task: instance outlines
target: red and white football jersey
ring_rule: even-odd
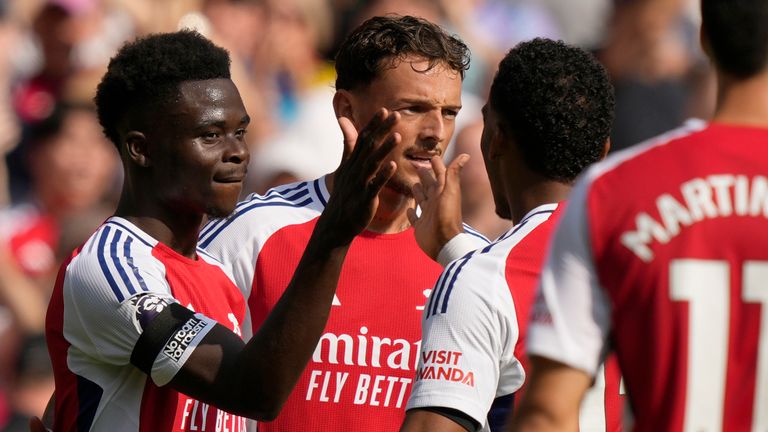
[[[216,261],[200,251],[197,260],[187,259],[153,238],[125,219],[114,216],[105,222],[78,251],[61,267],[47,313],[46,332],[56,383],[54,430],[135,431],[245,431],[245,420],[183,395],[165,386],[181,368],[199,342],[217,322],[240,334],[239,324],[244,319],[245,305],[241,294]],[[170,339],[158,342],[159,352],[147,360],[150,376],[135,366],[139,339],[155,317],[174,302],[196,312],[182,327],[169,334]]]
[[[260,431],[397,430],[404,417],[405,405],[412,386],[421,339],[420,316],[431,289],[442,269],[418,248],[412,228],[397,234],[382,234],[366,231],[354,239],[345,260],[328,322],[313,356],[278,418],[272,422],[258,424]],[[257,330],[287,287],[319,216],[330,196],[322,179],[277,187],[263,196],[253,195],[239,205],[230,218],[210,222],[201,233],[200,246],[232,268],[236,283],[245,293],[250,314],[249,330]]]
[[[535,296],[535,290],[554,225],[564,205],[546,204],[533,209],[513,228],[490,245],[475,251],[449,264],[441,275],[425,309],[423,317],[423,340],[414,389],[407,408],[446,407],[460,411],[470,416],[486,430],[498,430],[506,420],[489,411],[499,408],[508,413],[510,398],[503,398],[519,390],[525,381],[525,342],[528,316]],[[611,365],[605,375],[601,375],[585,400],[580,417],[581,431],[616,431],[621,429],[622,399],[619,394],[619,372]],[[498,408],[497,399],[506,405]]]
[[[768,430],[768,187],[768,129],[690,122],[683,128],[619,154],[590,169],[577,186],[554,237],[552,250],[542,275],[541,285],[529,330],[528,351],[594,373],[605,349],[616,351],[634,412],[637,431],[749,431]]]

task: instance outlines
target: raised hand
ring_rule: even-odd
[[[382,108],[359,133],[348,118],[339,117],[339,124],[344,135],[345,154],[348,154],[334,174],[333,190],[325,210],[318,221],[318,228],[334,227],[329,231],[334,237],[333,245],[347,244],[358,234],[368,226],[376,212],[378,205],[378,193],[384,185],[392,176],[397,168],[395,162],[384,163],[384,161],[400,140],[400,134],[391,131],[400,119],[400,114]]]
[[[463,231],[461,207],[460,172],[471,156],[464,154],[460,154],[446,167],[444,163],[440,157],[432,157],[430,161],[433,170],[419,168],[418,173],[421,183],[416,183],[413,188],[413,194],[421,211],[419,216],[415,209],[408,209],[408,216],[410,223],[414,226],[416,239],[419,246],[431,259],[436,259],[444,245],[455,236]]]

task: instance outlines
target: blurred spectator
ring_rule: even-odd
[[[11,85],[13,76],[12,53],[20,38],[20,32],[17,26],[2,15],[3,9],[0,9],[0,135],[0,208],[10,202],[10,187],[7,166],[4,161],[7,154],[14,149],[18,142],[20,134],[20,127],[11,102]]]
[[[706,91],[706,62],[699,49],[697,15],[690,15],[686,0],[635,0],[617,2],[608,25],[605,42],[599,53],[599,57],[606,66],[615,83],[617,104],[612,141],[614,149],[624,148],[674,128],[692,115],[709,117],[714,107],[714,96],[707,103],[700,99],[694,112],[689,101]]]
[[[605,38],[607,24],[613,9],[614,0],[539,0],[539,4],[547,8],[552,16],[557,22],[562,38],[566,43],[578,46],[588,50],[595,50],[601,45]]]
[[[321,54],[332,42],[333,24],[330,6],[328,0],[265,0],[266,25],[264,39],[260,45],[255,66],[257,74],[263,77],[264,88],[270,101],[277,130],[275,134],[264,141],[263,146],[252,155],[248,184],[244,192],[258,191],[262,192],[273,186],[287,182],[318,177],[333,170],[340,162],[342,135],[336,123],[332,105],[334,90],[332,86],[335,76],[332,65],[324,60]]]
[[[444,11],[447,28],[453,28],[468,44],[472,52],[472,64],[464,83],[464,90],[484,98],[487,93],[491,77],[502,57],[518,43],[537,37],[543,37],[556,40],[560,38],[560,29],[557,22],[548,9],[542,6],[539,0],[440,0],[439,3]]]
[[[112,210],[114,198],[108,195],[114,190],[119,165],[115,148],[104,138],[93,109],[89,106],[58,104],[49,117],[31,126],[29,144],[25,154],[32,177],[31,195],[23,203],[0,210],[0,337],[4,341],[0,348],[0,392],[3,384],[15,382],[14,393],[29,390],[30,394],[9,394],[10,403],[21,404],[33,392],[42,391],[34,380],[27,382],[24,376],[14,376],[15,371],[25,372],[25,363],[15,367],[20,342],[43,333],[46,305],[58,265],[72,249],[82,243]]]
[[[200,13],[191,13],[182,18],[178,28],[189,27],[194,28],[230,52],[232,63],[232,78],[238,88],[251,121],[248,130],[248,141],[252,151],[261,144],[264,139],[274,133],[275,128],[272,105],[267,99],[272,87],[269,77],[265,77],[264,69],[269,67],[260,64],[266,61],[259,58],[259,52],[265,40],[267,31],[267,8],[263,0],[202,0]],[[267,58],[266,63],[272,63]]]
[[[83,77],[99,77],[109,58],[119,45],[133,34],[134,28],[131,18],[120,10],[108,8],[102,0],[45,0],[31,10],[30,31],[13,46],[11,57],[17,60],[12,64],[13,96],[14,109],[25,131],[27,127],[50,116],[57,102],[66,97],[77,97],[83,100],[90,100],[94,91],[93,86],[94,78],[88,79],[86,89],[80,86]],[[11,196],[14,202],[26,194],[31,180],[23,159],[28,145],[27,134],[23,133],[19,147],[8,156]]]
[[[54,377],[44,337],[40,336],[30,337],[24,340],[15,362],[15,372],[10,385],[9,400],[10,412],[4,423],[0,423],[0,428],[6,432],[27,432],[29,428],[29,419],[34,416],[41,416],[54,390]]]

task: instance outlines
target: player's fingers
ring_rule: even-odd
[[[388,113],[386,109],[382,108],[376,112],[366,125],[359,131],[354,146],[358,153],[362,153],[367,154],[370,149],[374,146],[377,137],[382,124],[386,120]]]
[[[376,128],[373,129],[370,137],[372,141],[372,148],[376,148],[380,143],[384,143],[391,134],[394,127],[400,120],[400,114],[396,112],[391,112],[385,109],[382,109],[383,118]]]
[[[379,166],[387,157],[402,139],[401,135],[396,132],[386,136],[379,147],[375,149],[370,155],[366,156],[366,160],[368,161],[368,165],[365,169],[369,172],[376,170]]]
[[[372,198],[378,194],[384,185],[394,174],[396,170],[396,164],[393,160],[382,166],[378,171],[372,180],[368,185],[368,190],[369,198]]]
[[[446,167],[442,158],[438,156],[433,156],[430,160],[430,162],[436,181],[438,187],[442,187],[445,183],[445,179]]]
[[[358,132],[353,124],[349,118],[341,116],[337,118],[338,123],[343,135],[343,148],[342,161],[347,160],[354,149],[358,136]]]
[[[417,168],[416,172],[423,187],[425,191],[425,195],[429,195],[440,192],[436,190],[438,185],[438,181],[435,177],[433,170],[426,168]]]
[[[471,157],[467,154],[460,154],[451,162],[447,168],[445,178],[445,190],[452,191],[456,191],[460,189],[460,176],[463,168]]]
[[[417,204],[421,206],[423,202],[427,200],[427,196],[421,183],[415,183],[412,187],[412,192]]]

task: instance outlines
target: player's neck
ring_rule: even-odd
[[[169,247],[181,255],[192,259],[196,258],[196,249],[200,227],[202,223],[203,215],[199,213],[181,211],[177,208],[167,208],[160,206],[145,198],[137,199],[127,189],[124,189],[114,215],[128,220],[140,229],[155,239]]]
[[[738,80],[720,75],[718,81],[718,99],[717,108],[713,120],[719,123],[761,127],[768,127],[768,70],[760,74],[747,79]]]
[[[415,206],[414,199],[401,193],[385,187],[379,194],[379,203],[377,211],[367,229],[374,232],[384,234],[392,234],[401,232],[407,230],[411,225],[407,217],[407,209]],[[327,189],[331,193],[334,183],[334,175],[326,175],[325,180]]]
[[[541,181],[530,185],[524,188],[521,192],[507,198],[508,199],[514,224],[518,224],[524,216],[537,207],[545,204],[556,203],[566,200],[572,188],[572,185],[554,181]]]
[[[379,202],[377,211],[367,230],[383,234],[392,234],[401,232],[407,230],[411,225],[407,217],[407,209],[415,207],[415,202],[413,198],[402,193],[386,187],[379,192]]]

